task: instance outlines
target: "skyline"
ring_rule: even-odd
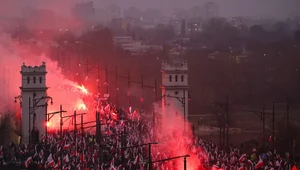
[[[219,16],[222,17],[247,16],[253,17],[254,16],[259,16],[283,19],[289,17],[289,16],[300,15],[300,1],[296,0],[289,0],[285,1],[277,0],[263,0],[265,1],[257,0],[228,0],[224,1],[218,0],[211,0],[211,2],[215,2],[219,7]],[[22,9],[27,6],[29,6],[46,9],[50,9],[59,15],[69,18],[71,9],[75,3],[87,1],[89,0],[64,0],[63,2],[59,0],[15,0],[2,0],[4,5],[0,5],[0,17],[18,17],[22,16]],[[102,9],[112,4],[116,4],[123,9],[127,9],[132,6],[137,7],[142,10],[154,8],[161,10],[164,15],[171,15],[175,8],[188,9],[193,6],[202,5],[206,2],[210,2],[207,0],[203,0],[199,1],[193,0],[164,0],[164,3],[159,3],[159,0],[146,1],[144,0],[128,0],[124,1],[118,0],[94,0],[95,7],[98,9]],[[170,3],[173,6],[169,6]]]

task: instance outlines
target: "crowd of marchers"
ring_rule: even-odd
[[[1,146],[0,151],[0,169],[3,170],[7,169],[11,170],[18,169],[36,169],[93,170],[141,170],[145,169],[174,170],[179,169],[181,160],[163,161],[149,164],[149,148],[147,144],[153,141],[153,133],[152,124],[140,118],[132,117],[126,120],[116,120],[108,117],[105,124],[101,129],[101,138],[79,129],[78,131],[64,130],[62,133],[58,131],[53,131],[46,136],[42,136],[37,143],[28,145],[24,144],[19,145],[11,143],[7,146]],[[194,170],[211,169],[237,170],[248,169],[246,170],[262,169],[273,169],[284,170],[295,169],[299,163],[294,156],[288,153],[284,155],[273,155],[272,152],[263,153],[254,148],[251,153],[241,153],[240,149],[236,147],[232,147],[229,149],[223,150],[217,145],[212,142],[204,141],[197,137],[188,137],[181,134],[179,138],[174,132],[174,136],[167,136],[158,134],[154,135],[159,144],[162,141],[172,142],[184,146],[183,150],[186,150],[195,157],[199,158],[199,166]],[[151,152],[151,160],[161,160],[179,155],[173,155],[172,148],[160,150],[160,147],[152,147]]]

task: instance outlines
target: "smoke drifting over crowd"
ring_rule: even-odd
[[[67,111],[71,114],[75,110],[88,110],[85,104],[82,100],[83,96],[90,95],[88,91],[81,85],[79,85],[67,79],[62,75],[61,70],[57,65],[57,62],[52,61],[44,55],[38,55],[34,54],[25,46],[20,46],[10,38],[10,36],[4,33],[0,33],[0,51],[1,55],[0,60],[0,68],[2,68],[0,78],[0,95],[2,96],[0,99],[1,102],[0,107],[1,110],[7,109],[11,110],[15,107],[13,101],[16,96],[20,95],[21,77],[20,70],[21,72],[21,65],[24,63],[29,66],[36,66],[41,65],[42,62],[46,62],[47,71],[46,82],[48,88],[47,94],[53,98],[54,104],[49,107],[48,111],[53,112],[59,110],[59,105],[63,105],[63,109]],[[53,119],[55,122],[56,118]]]
[[[160,152],[165,153],[176,156],[189,154],[191,156],[188,159],[187,169],[204,169],[201,163],[202,162],[207,160],[207,156],[199,146],[194,145],[193,135],[191,127],[187,121],[186,124],[185,133],[183,129],[184,122],[184,118],[180,114],[176,114],[176,111],[168,108],[167,115],[162,114],[161,126],[159,128],[160,133],[158,149]],[[183,169],[184,165],[182,159],[179,159],[178,165],[177,169]],[[161,156],[160,159],[165,159],[165,157]],[[191,148],[187,148],[186,146],[192,146]],[[196,155],[196,153],[201,153],[201,155]]]

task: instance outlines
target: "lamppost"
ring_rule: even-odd
[[[33,106],[31,112],[29,113],[29,117],[30,119],[30,114],[33,114],[33,126],[35,129],[36,123],[36,114],[35,112],[37,108],[41,107],[45,107],[45,121],[47,124],[47,119],[48,105],[49,100],[50,101],[52,106],[53,103],[53,101],[52,97],[48,96],[43,96],[39,98],[35,98],[36,94],[34,91],[33,98]],[[45,100],[45,104],[41,104],[39,105],[37,104],[43,100]],[[47,125],[45,126],[46,136],[47,134]],[[29,130],[30,132],[30,129]]]
[[[175,98],[182,104],[184,116],[184,132],[186,132],[186,92],[187,91],[183,90],[183,97],[175,96],[168,95],[164,95],[161,97],[165,100],[167,99],[165,99],[166,97],[171,98]],[[188,100],[190,100],[190,97],[188,93]]]
[[[266,115],[265,110],[265,104],[263,101],[263,107],[262,111],[252,110],[248,110],[248,112],[256,114],[260,119],[262,122],[262,135],[263,145],[263,149],[265,149],[265,113]]]
[[[229,144],[229,126],[228,128],[229,124],[228,126],[229,122],[229,98],[230,97],[226,96],[226,101],[225,103],[219,102],[209,102],[223,109],[225,113],[226,117],[224,122],[226,125],[226,144],[228,150]],[[224,125],[223,142],[224,143],[225,143],[225,127]],[[223,145],[225,144],[222,144],[220,141],[221,145]],[[222,137],[222,134],[221,135]]]
[[[149,163],[149,170],[152,170],[152,165],[154,162],[152,161],[151,150],[151,145],[158,144],[158,142],[150,142],[148,143],[142,144],[133,146],[123,147],[121,149],[135,148],[138,147],[148,146],[148,151],[149,149],[148,154],[148,162],[146,163]]]
[[[164,159],[160,160],[153,161],[150,163],[164,162],[176,159],[183,158],[184,158],[184,170],[187,170],[187,162],[186,158],[190,157],[190,155],[185,155],[181,156],[178,156]]]
[[[52,97],[48,96],[43,96],[39,98],[35,98],[36,94],[34,91],[33,96],[33,106],[31,106],[31,97],[29,97],[29,130],[28,128],[29,136],[29,144],[31,144],[31,114],[33,114],[33,124],[34,128],[35,126],[36,113],[35,112],[37,108],[41,107],[45,107],[45,119],[47,124],[47,114],[48,102],[51,101],[51,105],[53,104],[53,100]],[[20,103],[20,106],[22,106],[22,96],[20,95],[15,97],[15,103],[16,103],[18,99]],[[38,105],[39,102],[43,100],[45,100],[45,104]],[[45,126],[46,132],[46,136],[47,134],[47,126]]]

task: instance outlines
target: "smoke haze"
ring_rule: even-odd
[[[263,0],[265,1],[257,0],[228,0],[224,1],[218,0],[211,0],[211,2],[215,2],[219,7],[219,12],[220,16],[224,17],[241,16],[265,16],[279,18],[285,18],[297,14],[299,15],[300,7],[300,1],[296,0]],[[0,16],[5,17],[9,17],[13,16],[22,17],[22,9],[27,6],[32,6],[32,7],[48,9],[53,10],[56,14],[69,17],[71,8],[73,7],[75,3],[82,2],[78,0],[34,0],[2,0],[0,8]],[[165,14],[171,15],[175,8],[180,8],[187,9],[193,6],[197,5],[201,5],[209,1],[207,0],[163,0],[164,1],[156,0],[149,1],[141,0],[110,0],[112,1],[104,0],[94,0],[95,6],[97,8],[105,8],[111,4],[116,4],[123,9],[127,9],[131,6],[137,7],[143,10],[150,8],[156,8],[161,10]]]
[[[0,79],[0,95],[5,97],[0,97],[0,110],[7,109],[12,109],[13,101],[16,96],[20,95],[21,77],[20,73],[22,64],[24,63],[28,66],[38,66],[42,64],[42,62],[46,62],[47,73],[46,78],[46,83],[49,88],[47,92],[49,96],[53,97],[54,104],[47,109],[50,112],[58,111],[61,104],[64,110],[69,112],[65,114],[72,114],[74,110],[80,110],[83,104],[84,104],[82,100],[83,95],[89,95],[82,92],[79,85],[67,79],[62,75],[61,70],[57,65],[57,62],[52,61],[44,55],[37,55],[30,51],[32,50],[26,46],[19,46],[12,40],[10,36],[4,33],[0,33],[0,66],[1,70]],[[53,122],[58,123],[58,117],[54,117]],[[89,116],[85,118],[89,119]]]

